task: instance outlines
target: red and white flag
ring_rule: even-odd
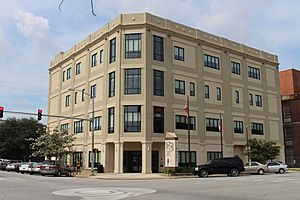
[[[186,116],[188,117],[189,115],[189,106],[188,97],[187,99],[184,110]]]
[[[223,126],[221,114],[220,112],[219,123],[219,131],[222,132],[223,128]]]

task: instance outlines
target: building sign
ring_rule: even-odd
[[[178,140],[177,136],[173,133],[174,134],[168,134],[168,132],[166,137],[165,144],[165,166],[167,167],[171,167],[173,168],[178,167]]]

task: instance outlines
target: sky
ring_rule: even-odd
[[[146,12],[223,37],[279,56],[280,69],[294,68],[300,70],[300,0],[253,0],[249,1],[243,0],[93,0],[95,16],[91,12],[91,5],[90,0],[64,0],[59,11],[60,0],[0,0],[0,106],[5,106],[5,110],[36,113],[38,109],[42,109],[43,113],[47,113],[48,99],[48,80],[49,76],[48,69],[51,61],[57,53],[67,50],[91,34],[122,13],[139,13]],[[4,119],[11,116],[25,117],[21,115],[13,115],[5,113]],[[43,119],[44,124],[47,119]]]

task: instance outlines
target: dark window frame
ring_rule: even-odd
[[[178,94],[185,95],[185,81],[177,79],[175,79],[175,94]]]
[[[219,127],[219,119],[215,118],[206,117],[206,131],[216,132],[220,132]]]
[[[185,59],[184,48],[176,46],[174,46],[174,58],[175,60],[184,61]]]
[[[153,94],[157,96],[164,96],[164,71],[156,70],[154,68],[153,73]]]
[[[75,75],[79,75],[81,72],[81,62],[77,63],[76,66]]]
[[[108,94],[109,98],[111,97],[114,97],[115,95],[115,72],[111,72],[110,74],[109,72],[109,96]]]
[[[203,55],[204,63],[204,67],[212,68],[213,69],[220,70],[220,58],[218,57],[206,54]]]
[[[234,120],[234,127],[233,125],[234,129],[234,133],[238,133],[243,134],[244,130],[243,123],[243,121]]]
[[[66,74],[66,80],[72,79],[71,78],[71,67],[67,69]]]
[[[188,120],[187,116],[183,115],[175,115],[175,128],[181,130],[187,130],[188,128]],[[190,130],[196,130],[196,117],[194,116],[189,116],[190,118]]]
[[[110,57],[109,62],[110,64],[116,61],[116,38],[114,38],[110,40]]]
[[[141,58],[141,33],[135,33],[131,34],[125,34],[125,59],[140,58]],[[132,44],[132,49],[130,49],[130,48]]]
[[[190,96],[196,96],[196,87],[194,82],[190,82]]]
[[[239,91],[235,91],[235,103],[239,104],[240,102],[240,92]]]
[[[256,106],[258,107],[262,107],[263,106],[262,103],[262,96],[260,95],[255,95],[256,101]]]
[[[164,133],[164,107],[162,107],[154,106],[153,109],[153,132],[156,133]]]
[[[206,99],[209,99],[210,97],[210,92],[209,85],[205,85],[204,88],[204,95]]]
[[[91,67],[95,67],[97,64],[97,53],[95,53],[92,55],[91,62]]]
[[[141,105],[127,105],[125,106],[124,107],[124,132],[141,132]],[[136,117],[137,121],[132,120]]]
[[[141,68],[132,68],[130,69],[125,69],[125,86],[124,84],[125,89],[124,90],[125,94],[141,94]]]
[[[114,107],[110,107],[109,109],[108,107],[108,133],[114,133],[114,128],[115,122],[114,124],[115,120],[114,117],[115,113],[115,109]]]
[[[251,134],[256,135],[264,135],[263,124],[264,123],[261,123],[251,122]]]
[[[162,37],[158,37],[160,36],[153,35],[153,59],[159,61],[164,62],[164,38]]]
[[[220,87],[216,87],[217,95],[217,100],[221,101],[222,99],[222,95],[221,88]]]
[[[260,80],[260,69],[255,67],[249,66],[248,67],[248,77],[255,79]]]
[[[100,64],[103,63],[103,57],[104,59],[103,54],[104,50],[102,48],[99,53],[99,62]]]
[[[65,107],[70,107],[70,95],[66,95],[65,100]]]
[[[96,116],[98,117],[94,117],[94,131],[101,130],[102,126],[102,116]],[[90,131],[92,131],[92,124],[90,120]]]
[[[96,98],[96,84],[94,84],[89,88],[91,89],[90,92],[91,98],[94,97],[92,98]]]
[[[178,151],[178,166],[181,167],[189,167],[189,152],[187,151]],[[190,165],[191,163],[191,167],[195,167],[197,162],[197,158],[196,154],[197,155],[196,151],[190,151],[191,160]]]
[[[75,121],[74,124],[74,132],[75,134],[79,133],[83,133],[83,121],[82,120],[80,121]]]
[[[241,75],[240,63],[239,63],[232,61],[231,60],[231,65],[232,73],[237,75]]]
[[[249,105],[252,106],[253,106],[253,94],[251,92],[249,95]]]

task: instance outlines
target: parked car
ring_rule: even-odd
[[[0,164],[0,170],[5,171],[6,170],[6,166],[10,163],[10,160],[5,159],[1,159]]]
[[[40,173],[42,176],[49,175],[59,176],[63,175],[70,176],[71,174],[71,168],[68,166],[64,164],[60,161],[54,160],[47,160],[43,162],[40,168]]]
[[[208,163],[203,165],[199,165],[196,167],[195,168],[195,174],[196,174],[200,177],[206,177],[211,174],[226,174],[229,176],[233,176],[235,177],[245,170],[242,160],[238,157],[223,157],[225,158],[220,158],[209,161]]]
[[[31,173],[31,169],[33,164],[32,162],[27,162],[25,163],[21,163],[20,167],[19,168],[19,172],[23,174],[26,173]]]
[[[20,163],[11,163],[6,166],[6,171],[10,172],[8,171],[14,171],[19,172],[19,167]]]
[[[270,173],[277,173],[281,174],[285,173],[288,169],[287,165],[280,163],[282,162],[276,161],[271,161],[266,164],[268,168]]]
[[[40,168],[42,164],[42,162],[36,162],[32,164],[30,175],[31,173],[31,175],[40,173]]]
[[[263,174],[268,172],[269,170],[267,166],[260,163],[259,162],[251,161],[252,162],[248,162],[244,163],[245,171],[242,173],[247,173],[256,174],[263,175]]]

